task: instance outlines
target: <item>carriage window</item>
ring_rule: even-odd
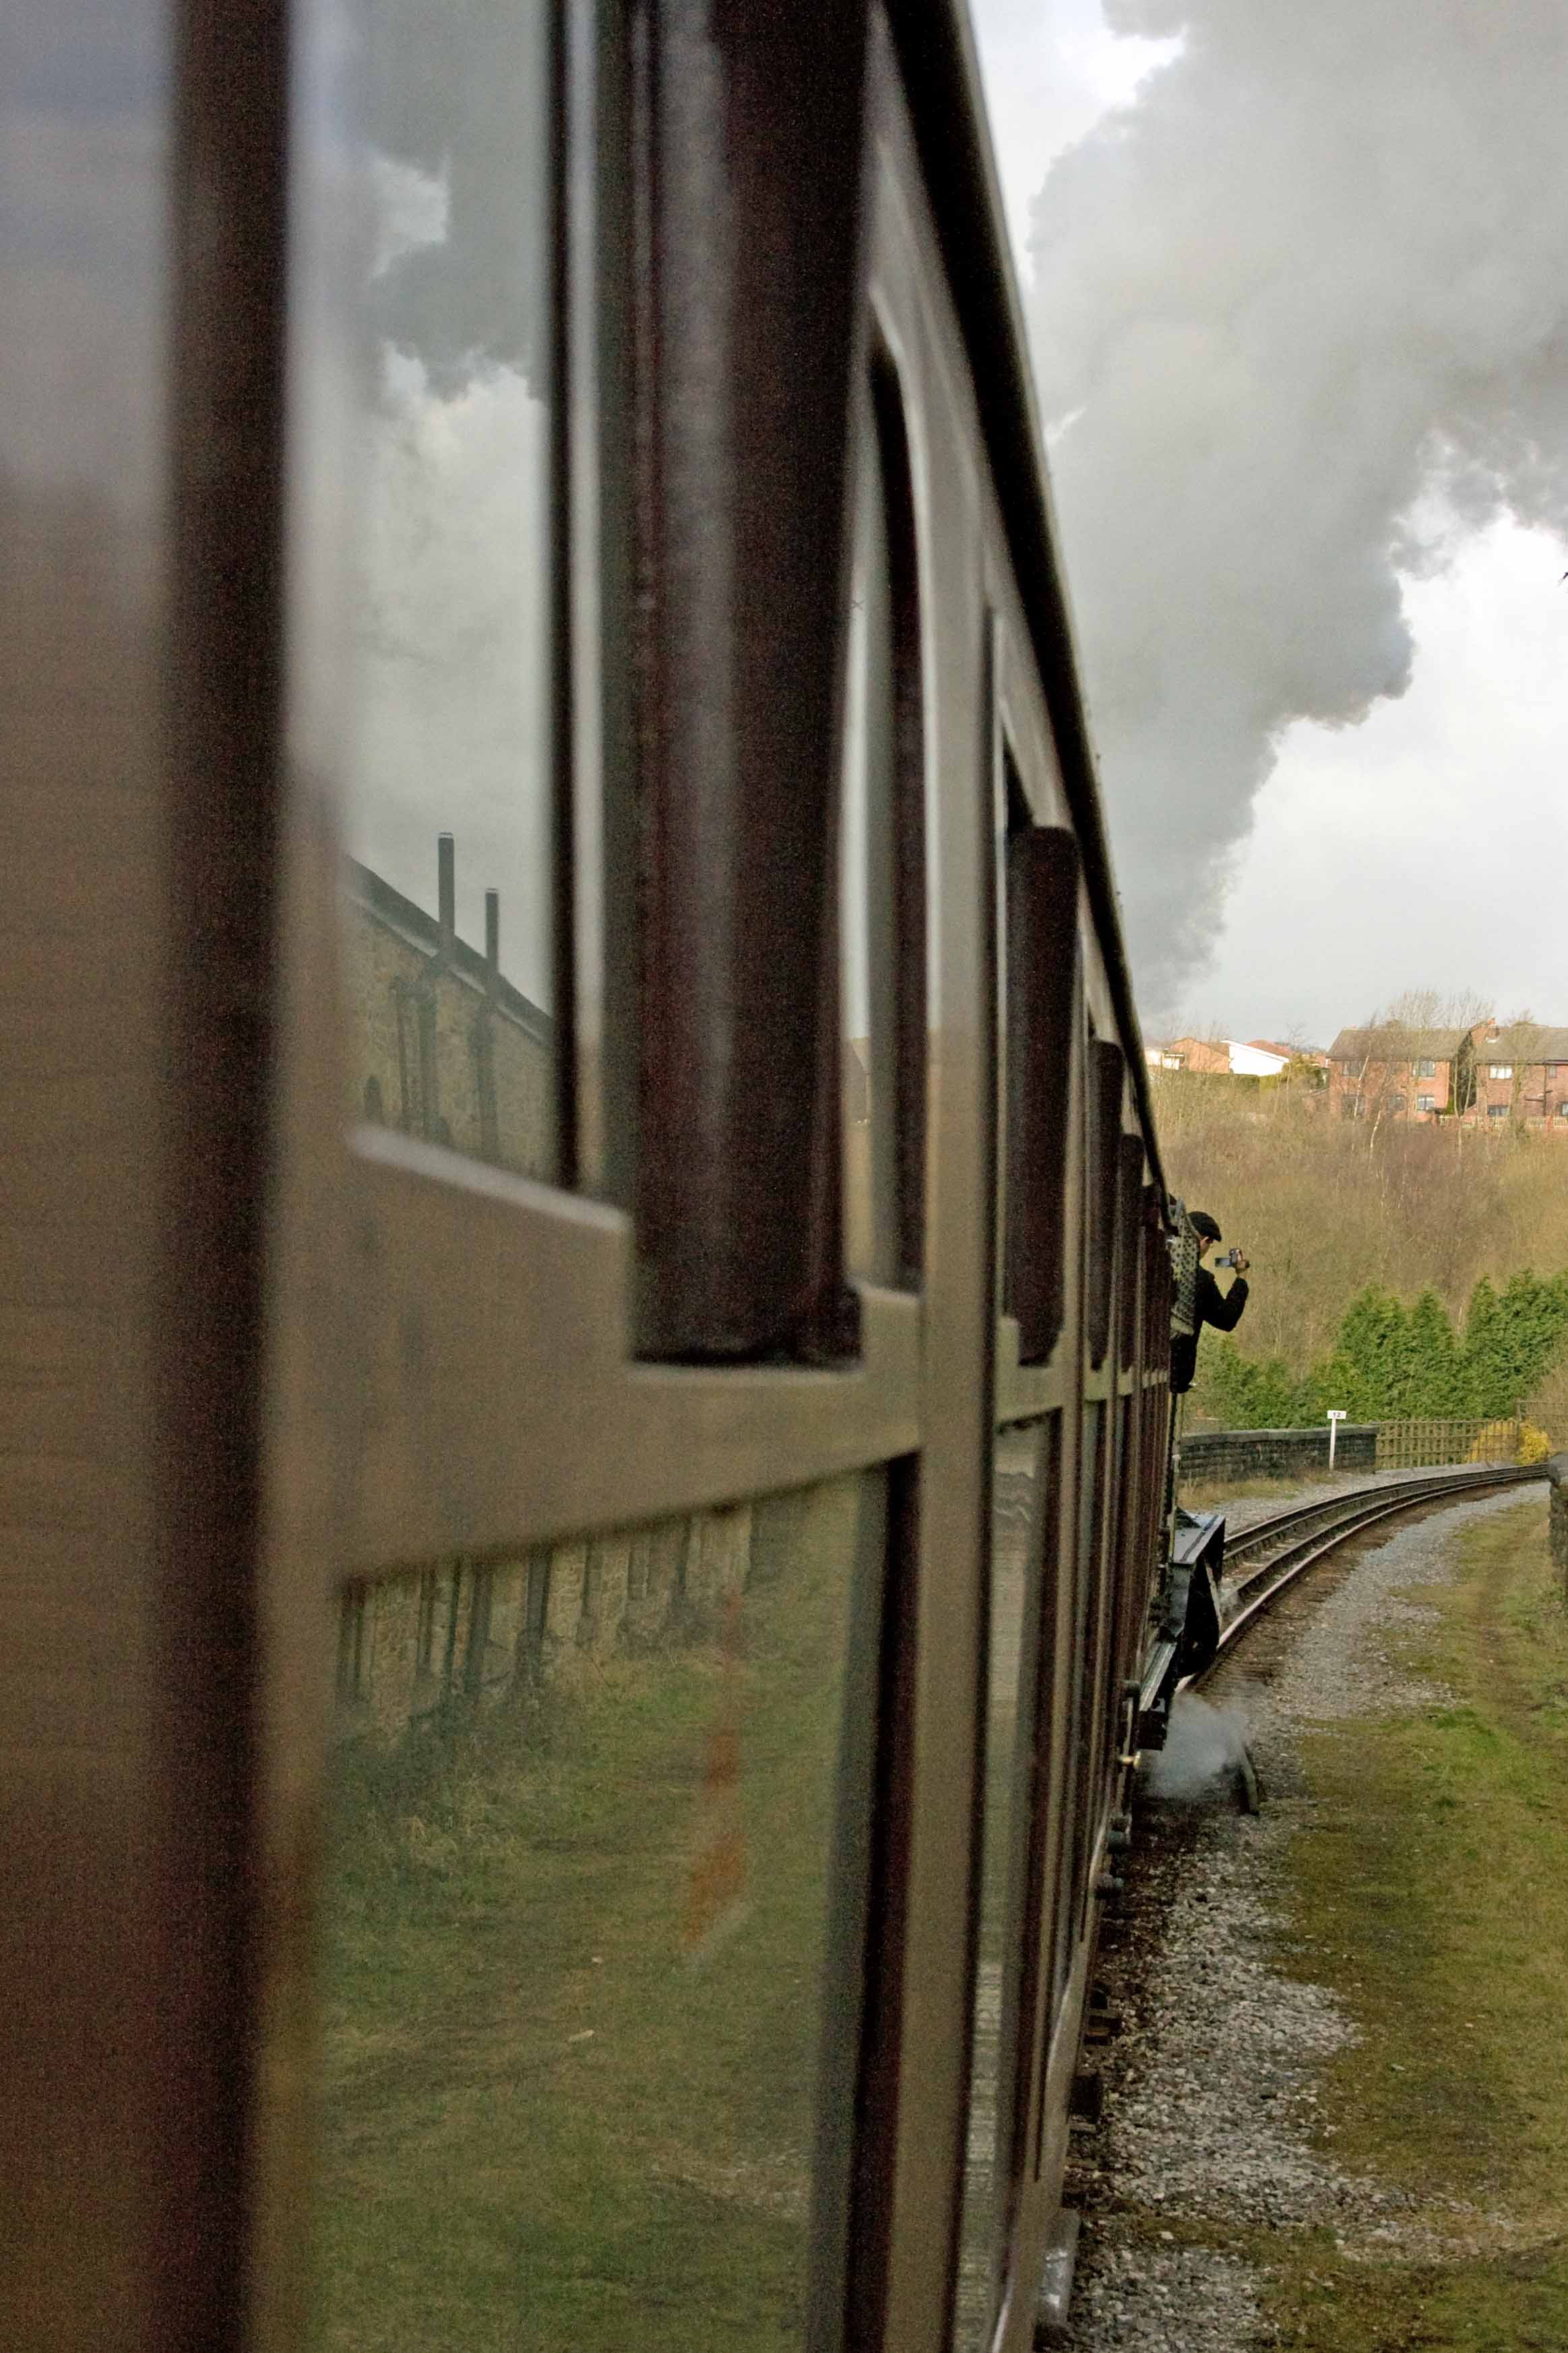
[[[446,33],[427,9],[351,0],[343,10],[344,107],[361,136],[340,186],[321,198],[342,206],[352,253],[336,274],[349,299],[342,356],[350,410],[348,617],[342,651],[352,675],[345,975],[351,1029],[351,1111],[534,1177],[557,1174],[552,724],[552,10],[539,4],[465,11]]]
[[[1118,1044],[1091,1038],[1088,1064],[1089,1085],[1087,1169],[1089,1254],[1085,1320],[1087,1348],[1090,1365],[1098,1370],[1104,1360],[1110,1340],[1125,1060]]]
[[[1069,1639],[1070,1723],[1063,1728],[1068,1746],[1065,1815],[1072,1829],[1062,1842],[1055,1896],[1056,1929],[1048,2014],[1054,2018],[1067,1989],[1077,1937],[1080,1935],[1087,1887],[1088,1821],[1091,1806],[1092,1693],[1092,1629],[1102,1546],[1105,1413],[1103,1402],[1096,1399],[1082,1406],[1076,1563],[1071,1593],[1071,1630]]]
[[[1058,1208],[1067,1183],[1073,1034],[1078,1018],[1079,861],[1075,839],[1068,828],[1029,824],[1009,759],[1007,826],[1005,839],[1005,1049],[1000,1066],[1005,1093],[1003,1133],[1006,1203],[1003,1231],[1003,1305],[1018,1322],[1021,1362],[1048,1360],[1062,1329],[1066,1303],[1066,1233]]]
[[[996,1134],[996,1246],[1000,1299],[1003,1309],[1007,1309],[1008,1128],[1012,1063],[1018,1050],[1008,1022],[1008,962],[1010,951],[1008,875],[1015,839],[1026,834],[1034,822],[1010,743],[999,729],[1000,760],[993,778],[996,799],[994,888],[995,914]]]
[[[357,1589],[344,1601],[328,1879],[318,2344],[323,2353],[428,2344],[451,2353],[516,2345],[541,2353],[805,2344],[810,2244],[844,2210],[842,2133],[816,2148],[817,2107],[841,2117],[852,2099],[858,2027],[854,1894],[863,1876],[887,1484],[879,1472],[479,1564],[463,1557]]]
[[[1060,1416],[997,1432],[994,1455],[981,1894],[959,2276],[954,2312],[953,2353],[980,2353],[989,2345],[1003,2294],[1011,2235],[1026,2156],[1027,2103],[1038,1996],[1047,1841],[1054,1817],[1046,1801],[1049,1767],[1051,1643],[1047,1626],[1055,1609],[1055,1537],[1060,1473]]]
[[[846,1259],[849,1272],[878,1282],[915,1287],[922,1257],[925,1017],[923,740],[913,513],[901,405],[891,364],[879,360],[863,391],[856,438],[857,477],[840,860],[842,1075]]]
[[[896,1100],[892,1042],[892,905],[889,780],[893,753],[891,617],[885,497],[876,433],[867,392],[857,437],[858,474],[850,618],[840,876],[843,957],[841,1075],[843,1097],[846,1257],[850,1272],[889,1282],[896,1273],[897,1177],[892,1115]]]

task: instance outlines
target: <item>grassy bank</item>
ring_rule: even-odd
[[[1429,1284],[1456,1318],[1483,1274],[1500,1286],[1523,1267],[1545,1275],[1568,1264],[1568,1138],[1513,1130],[1493,1136],[1444,1123],[1411,1126],[1343,1121],[1323,1095],[1293,1088],[1254,1090],[1230,1080],[1186,1073],[1153,1074],[1156,1110],[1168,1179],[1190,1207],[1206,1208],[1252,1261],[1251,1296],[1237,1339],[1248,1359],[1279,1358],[1301,1374],[1331,1351],[1346,1309],[1366,1284],[1376,1284],[1408,1303]],[[1533,1391],[1532,1416],[1555,1431],[1568,1426],[1568,1361]],[[1209,1373],[1201,1360],[1194,1408],[1205,1409]]]
[[[1464,1531],[1454,1583],[1422,1594],[1438,1614],[1412,1623],[1404,1646],[1412,1669],[1444,1687],[1447,1703],[1405,1717],[1338,1725],[1308,1739],[1303,1754],[1312,1803],[1291,1851],[1291,1968],[1336,1990],[1363,2038],[1333,2063],[1321,2087],[1324,2152],[1348,2172],[1406,2189],[1415,2201],[1387,2254],[1344,2256],[1328,2233],[1271,2235],[1259,2244],[1282,2344],[1322,2353],[1385,2353],[1414,2347],[1474,2353],[1568,2346],[1568,1841],[1563,1824],[1568,1769],[1568,1620],[1546,1551],[1544,1503],[1532,1501]]]

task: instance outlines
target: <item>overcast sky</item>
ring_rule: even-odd
[[[1566,90],[1553,10],[1521,0],[1467,14],[1455,0],[1379,0],[1391,38],[1347,73],[1365,0],[1327,0],[1305,19],[1293,0],[1111,0],[1120,21],[1163,34],[1198,20],[1202,44],[1111,34],[1097,0],[973,0],[996,142],[1047,419],[1068,419],[1053,459],[1146,1026],[1318,1041],[1411,987],[1478,992],[1509,1011],[1568,1022],[1568,605],[1553,399],[1531,390],[1560,368],[1568,235],[1553,185]],[[1183,616],[1162,575],[1214,582],[1213,615]],[[1434,479],[1435,440],[1469,435],[1453,480]],[[1149,686],[1168,611],[1173,679]],[[1425,37],[1400,49],[1398,22],[1415,6]],[[1111,511],[1129,481],[1148,512]],[[1167,337],[1152,366],[1136,343]],[[1220,886],[1218,934],[1203,892]],[[1390,561],[1405,531],[1418,553]]]

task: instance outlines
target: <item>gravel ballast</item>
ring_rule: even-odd
[[[1266,2344],[1258,2272],[1225,2242],[1234,2230],[1330,2228],[1346,2251],[1384,2249],[1420,2232],[1409,2193],[1347,2175],[1322,2151],[1315,2085],[1322,2063],[1356,2037],[1352,2019],[1329,1991],[1283,1972],[1280,1894],[1287,1841],[1306,1802],[1297,1760],[1297,1734],[1311,1725],[1443,1704],[1448,1694],[1409,1677],[1389,1645],[1428,1610],[1418,1590],[1449,1577],[1456,1535],[1473,1520],[1518,1506],[1519,1488],[1452,1506],[1374,1541],[1297,1630],[1272,1681],[1244,1685],[1231,1670],[1231,1699],[1221,1708],[1184,1694],[1166,1754],[1152,1762],[1134,1871],[1121,1918],[1108,1927],[1100,1973],[1124,2031],[1108,2048],[1103,2124],[1083,2140],[1067,2195],[1085,2214],[1068,2343],[1079,2353],[1249,2353]],[[1258,1817],[1238,1810],[1234,1763],[1244,1734],[1265,1796]]]

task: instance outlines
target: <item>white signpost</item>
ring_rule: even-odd
[[[1328,1462],[1331,1472],[1334,1468],[1338,1425],[1347,1415],[1347,1409],[1330,1409],[1326,1410],[1329,1426],[1329,1445]]]

